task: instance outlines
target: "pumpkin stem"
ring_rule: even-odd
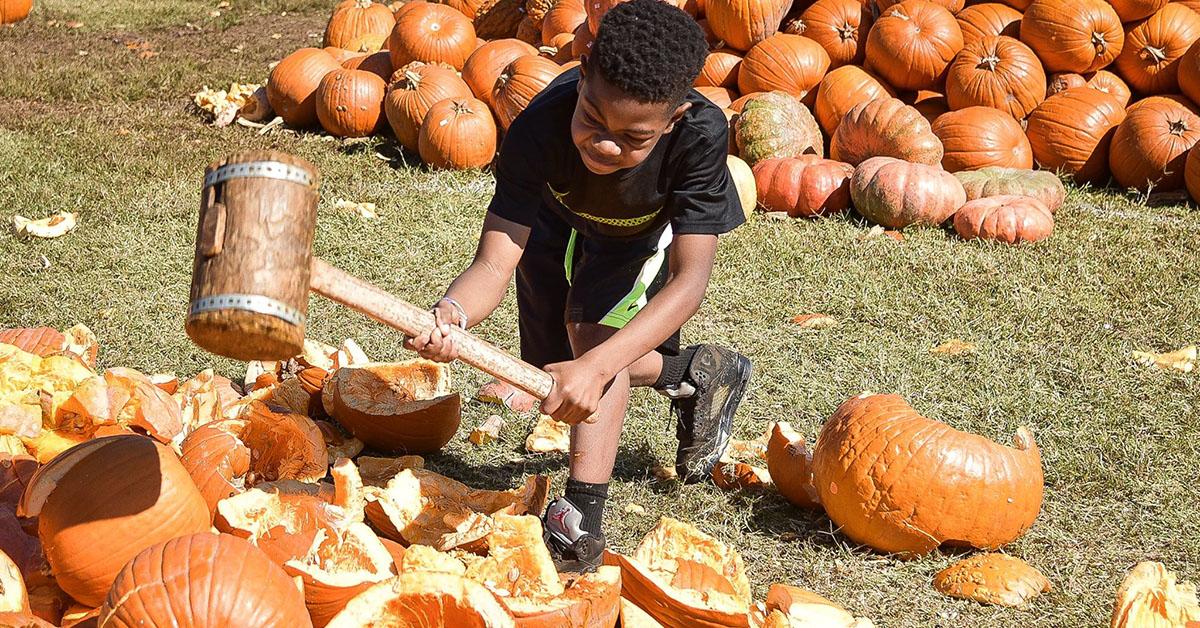
[[[857,34],[857,27],[854,26],[848,23],[843,23],[840,27],[836,27],[835,30],[842,42],[855,41]]]
[[[1026,451],[1036,449],[1036,444],[1031,431],[1025,426],[1020,426],[1017,430],[1014,436],[1014,448],[1022,451]]]
[[[356,7],[362,9],[369,8],[374,3],[373,0],[357,0]]]
[[[993,72],[997,69],[1000,59],[994,53],[980,58],[980,62],[977,66],[978,69],[986,69]]]
[[[1183,120],[1170,120],[1168,126],[1170,135],[1181,136],[1188,131],[1188,124]]]
[[[463,115],[470,115],[474,113],[467,100],[455,100],[452,104],[452,109],[456,116]]]
[[[1143,58],[1148,57],[1156,64],[1162,63],[1166,61],[1167,57],[1164,50],[1161,48],[1147,46],[1143,48]]]
[[[416,89],[422,80],[422,76],[418,73],[412,70],[404,70],[404,80],[406,81],[408,89]]]
[[[1091,43],[1096,49],[1098,54],[1102,54],[1106,51],[1107,43],[1104,37],[1104,34],[1099,32],[1093,32],[1091,38]]]

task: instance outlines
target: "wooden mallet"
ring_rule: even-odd
[[[413,337],[434,326],[433,315],[312,256],[318,196],[319,175],[315,167],[298,157],[275,151],[256,151],[237,154],[215,163],[206,170],[196,246],[186,331],[196,344],[213,353],[240,360],[284,360],[302,353],[309,289]],[[551,375],[511,356],[495,346],[455,327],[452,331],[461,360],[542,400],[554,386]]]

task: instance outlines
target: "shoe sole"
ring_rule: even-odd
[[[726,450],[732,437],[732,424],[734,415],[743,398],[753,371],[753,366],[749,359],[739,354],[737,358],[738,378],[730,387],[728,395],[719,413],[718,438],[718,445],[708,457],[699,459],[703,472],[694,474],[677,464],[676,470],[679,477],[686,483],[698,483],[710,478],[712,469]]]

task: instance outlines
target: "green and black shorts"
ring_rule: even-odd
[[[567,332],[568,323],[594,323],[619,329],[624,327],[666,283],[669,271],[669,247],[672,237],[670,224],[646,236],[632,239],[584,237],[551,211],[542,211],[532,230],[516,274],[522,360],[538,367],[574,359]],[[678,355],[680,348],[680,337],[677,331],[657,349],[666,355]]]

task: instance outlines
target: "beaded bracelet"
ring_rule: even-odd
[[[456,310],[459,318],[458,325],[461,329],[465,330],[467,329],[468,317],[465,310],[461,304],[451,297],[444,296],[435,304],[434,309],[436,309],[436,305],[444,301],[448,303]]]

